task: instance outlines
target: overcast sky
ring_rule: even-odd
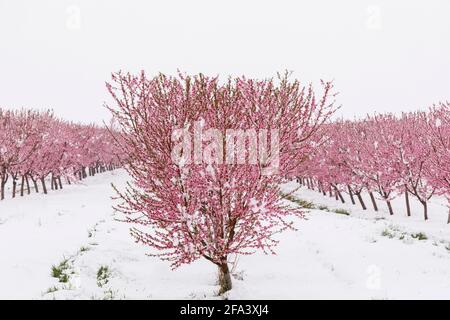
[[[57,115],[69,119],[86,122],[99,122],[110,117],[102,105],[109,98],[103,82],[108,80],[112,71],[122,70],[135,72],[143,69],[152,74],[160,71],[173,74],[179,69],[191,73],[201,72],[213,75],[245,75],[251,77],[268,77],[286,69],[293,71],[295,76],[306,83],[334,79],[342,107],[340,114],[346,117],[361,116],[365,113],[422,109],[437,101],[450,99],[450,0],[414,1],[410,0],[382,1],[347,0],[309,1],[231,1],[198,0],[182,1],[128,1],[0,0],[0,107],[15,108],[26,107],[54,109]]]

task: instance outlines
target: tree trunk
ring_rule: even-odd
[[[226,292],[230,290],[231,290],[232,286],[231,276],[229,270],[227,262],[223,262],[223,263],[219,265],[219,281],[220,289],[219,294],[221,295]]]
[[[312,178],[309,178],[310,182],[311,189],[314,190],[314,183]]]
[[[32,179],[34,186],[36,194],[37,193],[39,193],[38,185],[36,179],[35,180],[32,176],[31,178]]]
[[[448,219],[447,224],[450,224],[450,210],[449,208]]]
[[[30,195],[31,191],[30,189],[29,180],[27,175],[25,175],[25,179],[27,190],[27,194]]]
[[[17,184],[16,179],[17,178],[13,177],[13,183],[12,194],[12,198],[15,198],[16,194],[16,190]]]
[[[6,181],[2,178],[0,182],[0,200],[4,200],[5,194],[5,189]]]
[[[391,203],[388,198],[389,195],[382,189],[381,190],[381,194],[384,199],[386,202],[389,212],[390,215],[394,215],[393,209]]]
[[[25,184],[24,182],[25,178],[24,180],[24,175],[22,175],[21,179],[21,183],[20,196],[23,197],[24,193],[24,186]]]
[[[47,190],[45,182],[45,179],[43,178],[41,178],[41,181],[43,189],[44,194],[47,194]]]
[[[393,209],[390,201],[388,200],[386,200],[386,201],[390,215],[394,215]]]
[[[320,182],[322,194],[325,196],[326,196],[326,191],[324,187],[323,188],[323,184],[324,183]]]
[[[375,198],[372,192],[369,191],[369,193],[373,206],[374,210],[377,211],[378,211],[378,208],[376,203]]]
[[[337,188],[336,191],[338,195],[338,196],[343,204],[344,202],[345,204],[345,201],[341,193]]]
[[[356,194],[361,205],[363,210],[367,210],[367,208],[364,202],[360,192],[356,193]]]
[[[424,209],[424,220],[428,220],[428,214],[427,201],[423,201],[423,202],[421,201],[422,204]]]
[[[408,191],[405,187],[405,198],[407,211],[407,215],[408,217],[411,216],[410,205]]]
[[[59,185],[59,189],[62,189],[62,183],[60,175],[59,177],[58,175],[57,180]]]
[[[351,199],[352,204],[355,205],[355,201],[353,195],[353,193],[349,185],[347,185],[349,193],[349,195]]]

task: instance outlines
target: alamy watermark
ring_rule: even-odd
[[[75,5],[71,5],[66,8],[67,19],[66,17],[66,27],[67,29],[72,31],[76,31],[81,29],[81,10],[79,6]]]
[[[380,267],[376,265],[371,265],[367,267],[367,272],[368,276],[366,280],[366,287],[371,290],[380,290],[381,288],[381,278],[382,272]]]
[[[270,175],[278,173],[280,157],[279,137],[279,133],[278,129],[226,129],[225,132],[215,128],[209,128],[204,131],[204,120],[194,122],[192,130],[189,125],[184,128],[173,130],[171,139],[174,144],[171,155],[172,161],[181,166],[188,164],[196,164],[219,165],[223,164],[232,165],[260,165],[262,175]]]
[[[370,30],[381,30],[383,26],[382,21],[382,11],[380,6],[376,5],[371,5],[366,8],[366,15],[367,13],[366,22],[366,28]]]

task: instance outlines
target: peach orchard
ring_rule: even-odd
[[[132,226],[131,233],[135,240],[150,248],[153,255],[170,262],[173,269],[202,257],[217,266],[219,272],[220,294],[230,290],[232,285],[228,263],[230,254],[249,255],[258,250],[273,254],[278,243],[275,234],[293,228],[291,217],[304,215],[301,209],[287,205],[280,188],[281,183],[296,179],[301,184],[344,202],[346,197],[366,210],[362,192],[368,192],[374,210],[379,210],[380,198],[391,214],[395,214],[390,202],[396,197],[405,197],[405,215],[410,215],[410,197],[414,197],[422,204],[424,220],[428,219],[427,201],[436,194],[450,199],[450,104],[444,101],[425,110],[400,114],[376,114],[357,120],[332,120],[336,110],[333,84],[322,81],[320,90],[294,80],[286,73],[275,79],[257,80],[244,77],[230,78],[225,81],[203,75],[188,75],[147,77],[144,72],[136,75],[118,72],[106,86],[113,100],[106,105],[112,115],[111,125],[105,126],[79,124],[57,118],[49,111],[22,110],[16,111],[0,109],[0,183],[2,201],[10,190],[11,197],[38,192],[46,194],[48,189],[57,190],[97,173],[122,167],[128,172],[130,181],[124,190],[114,187],[120,202],[115,207]],[[226,136],[229,130],[247,132],[235,156],[240,161],[225,161],[236,137]],[[196,141],[194,124],[200,121],[202,130],[212,133]],[[180,142],[179,130],[193,135],[194,140]],[[254,142],[263,145],[262,152],[253,153],[249,151]],[[276,170],[268,174],[263,173],[276,162]],[[276,141],[277,151],[269,141]],[[214,138],[216,148],[210,147]],[[195,161],[206,157],[209,161]]]

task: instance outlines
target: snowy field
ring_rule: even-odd
[[[412,200],[413,217],[405,217],[402,198],[393,202],[396,216],[390,217],[382,201],[377,201],[381,211],[376,213],[372,210],[363,211],[349,203],[348,196],[345,204],[311,190],[299,189],[294,194],[294,198],[313,202],[317,209],[307,210],[306,219],[296,221],[297,231],[289,231],[279,236],[281,241],[275,256],[259,254],[239,258],[234,271],[233,288],[227,295],[231,299],[450,299],[450,225],[446,224],[447,209],[441,199],[431,199],[429,221],[423,222],[421,207]],[[113,191],[110,182],[122,187],[128,177],[124,171],[118,170],[87,178],[82,184],[65,186],[63,190],[50,192],[47,196],[38,194],[0,201],[0,299],[26,298],[35,299],[217,299],[216,268],[211,263],[201,260],[172,272],[167,263],[146,255],[146,248],[134,243],[128,231],[129,225],[115,220],[121,217],[111,209]],[[294,182],[283,187],[286,192],[299,187]],[[350,215],[334,213],[336,209],[345,209]],[[366,205],[371,205],[366,196]]]

